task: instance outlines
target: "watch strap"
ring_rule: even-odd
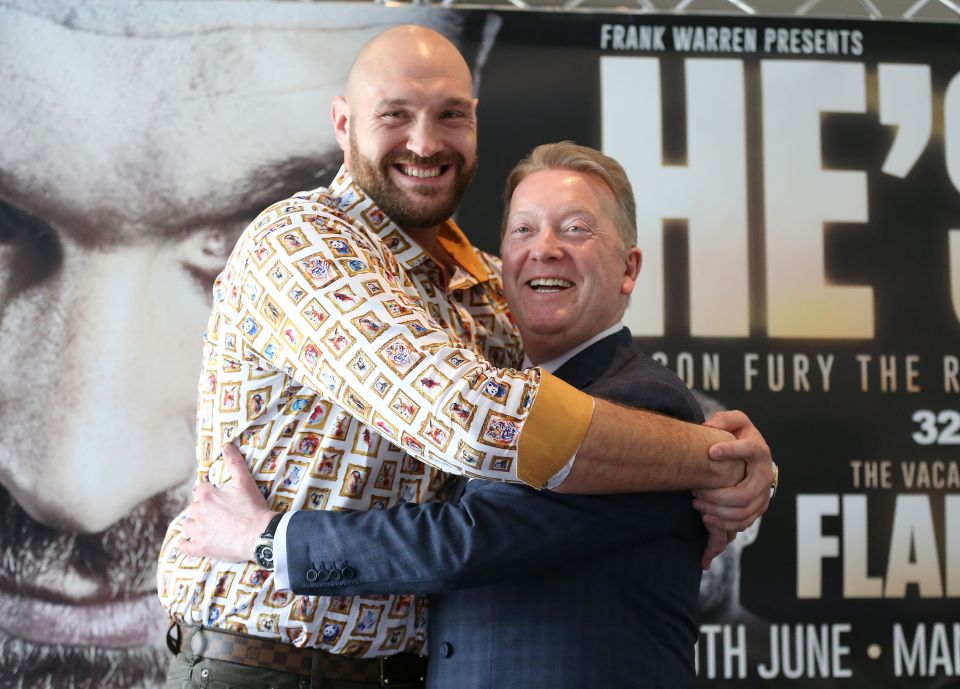
[[[273,539],[275,535],[284,514],[282,511],[274,515],[261,535],[260,538],[265,539]]]

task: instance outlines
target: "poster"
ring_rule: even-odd
[[[960,27],[951,25],[687,16],[466,11],[331,4],[236,2],[16,2],[0,6],[0,334],[3,343],[0,446],[0,687],[155,687],[162,683],[164,620],[153,591],[153,558],[167,523],[186,499],[193,462],[194,390],[210,284],[243,226],[260,208],[293,191],[325,183],[340,161],[326,117],[356,48],[381,28],[411,20],[436,26],[461,43],[480,80],[480,170],[457,219],[482,249],[497,250],[502,180],[514,162],[539,142],[567,139],[602,148],[624,164],[635,186],[644,269],[626,321],[645,348],[718,405],[746,410],[766,437],[782,470],[782,488],[760,527],[740,538],[705,579],[698,670],[702,686],[795,686],[948,687],[960,684],[960,129]]]

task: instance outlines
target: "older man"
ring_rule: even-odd
[[[280,555],[295,592],[334,596],[381,592],[431,593],[428,686],[461,688],[627,686],[692,687],[700,556],[706,534],[685,493],[667,492],[595,497],[550,494],[521,486],[471,480],[459,500],[356,514],[303,512],[293,514]],[[596,396],[693,421],[702,420],[697,402],[675,375],[637,351],[621,320],[641,266],[641,252],[636,246],[635,207],[631,187],[621,166],[598,151],[565,142],[538,147],[514,169],[509,179],[502,246],[504,287],[525,346],[527,361]],[[241,461],[235,458],[232,472],[239,487],[257,502],[256,488]],[[329,576],[343,567],[351,569],[351,577]]]
[[[187,633],[171,678],[197,684],[216,674],[233,677],[238,663],[270,670],[279,656],[287,660],[285,680],[296,681],[296,673],[325,681],[364,678],[379,682],[382,664],[363,659],[420,650],[426,632],[421,602],[399,594],[310,599],[291,596],[273,578],[270,552],[281,512],[308,509],[355,511],[434,499],[445,478],[438,468],[479,477],[582,492],[726,486],[741,478],[741,463],[710,462],[706,447],[725,436],[710,429],[623,407],[585,394],[543,369],[516,370],[520,342],[507,314],[494,260],[473,250],[450,218],[476,164],[476,107],[469,70],[457,50],[437,33],[412,25],[384,32],[363,49],[352,68],[345,97],[333,100],[333,123],[346,163],[331,188],[302,193],[269,207],[245,232],[215,286],[199,408],[197,504],[173,522],[161,553],[158,580],[162,602]],[[271,509],[241,509],[227,523],[202,518],[205,505],[221,499],[226,470],[216,448],[236,438]],[[733,514],[748,519],[764,508],[770,456],[749,422],[730,425],[744,438],[720,445],[723,455],[757,464]],[[566,283],[535,286],[579,300],[590,288],[572,275]],[[252,556],[251,530],[262,535],[254,563],[233,565],[237,552]],[[357,573],[344,563],[323,570],[326,576],[350,580]]]

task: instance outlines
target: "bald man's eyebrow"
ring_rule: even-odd
[[[293,157],[263,164],[249,172],[243,179],[224,191],[222,199],[212,198],[218,204],[206,206],[200,201],[189,218],[179,215],[165,223],[159,222],[154,225],[152,236],[171,237],[183,236],[207,227],[224,227],[235,226],[237,232],[257,217],[260,212],[281,199],[287,198],[300,191],[308,191],[330,183],[343,160],[339,149],[317,156]]]
[[[235,236],[264,209],[300,191],[308,191],[330,183],[342,163],[342,152],[333,145],[315,154],[281,158],[253,167],[237,182],[214,189],[189,200],[173,197],[147,205],[112,206],[108,203],[89,204],[80,211],[50,202],[35,189],[11,197],[0,187],[0,245],[19,240],[24,228],[28,228],[32,243],[46,245],[64,234],[83,247],[98,249],[178,240],[196,233],[216,229]]]
[[[342,154],[338,148],[319,157],[292,157],[262,166],[246,177],[240,186],[248,190],[240,211],[241,217],[248,222],[252,220],[265,208],[300,191],[308,191],[331,183],[342,162]]]
[[[376,110],[387,110],[395,108],[404,108],[416,105],[416,101],[406,98],[399,98],[383,98],[374,105]],[[440,103],[441,109],[448,108],[471,108],[473,100],[460,97],[449,97]]]

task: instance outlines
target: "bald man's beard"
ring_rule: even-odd
[[[351,155],[350,162],[350,172],[354,180],[392,221],[404,229],[432,228],[444,222],[454,214],[463,196],[473,179],[477,166],[476,157],[469,165],[460,153],[441,153],[428,157],[422,157],[406,151],[393,152],[376,161],[362,156],[354,132],[351,127],[350,136]],[[453,185],[442,188],[426,185],[419,187],[418,198],[410,198],[407,193],[392,182],[389,173],[391,166],[404,163],[419,165],[452,165],[454,169]]]
[[[138,647],[127,649],[102,648],[87,646],[65,646],[43,645],[0,633],[0,657],[4,658],[0,672],[0,687],[7,689],[35,689],[40,688],[69,689],[149,689],[162,686],[169,662],[170,654],[166,649],[151,647]]]
[[[27,515],[6,490],[0,488],[0,595],[24,614],[5,617],[0,628],[0,687],[7,689],[33,689],[40,686],[61,689],[126,689],[153,687],[162,684],[169,657],[160,634],[148,645],[123,648],[96,645],[91,639],[84,639],[86,631],[81,623],[76,630],[79,644],[40,642],[44,630],[31,623],[28,600],[48,600],[54,604],[68,605],[72,596],[83,597],[76,605],[78,619],[84,616],[84,608],[95,608],[101,603],[121,607],[124,601],[155,599],[156,557],[169,521],[182,509],[189,497],[189,484],[152,497],[100,534],[81,534],[63,531],[40,524]],[[79,592],[66,583],[62,590],[39,590],[36,582],[49,572],[57,572],[61,581],[68,582],[74,575],[93,585],[96,590]],[[140,613],[154,608],[140,601],[133,607]],[[160,604],[156,601],[156,618],[165,617]]]

